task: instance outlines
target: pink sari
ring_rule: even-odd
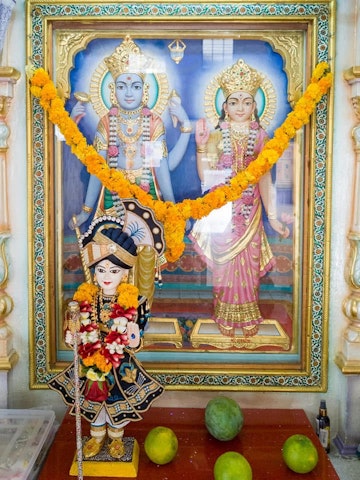
[[[195,247],[212,271],[213,280],[214,310],[213,318],[219,325],[221,331],[226,334],[233,334],[235,328],[251,327],[260,324],[263,320],[258,306],[260,278],[273,268],[275,262],[265,233],[262,218],[262,206],[259,185],[250,185],[238,200],[224,207],[218,211],[217,216],[223,223],[222,231],[213,232],[213,227],[206,225],[210,216],[197,221],[190,236]],[[266,139],[266,132],[260,128],[257,134],[253,156],[244,158],[245,167],[255,159],[263,146]]]

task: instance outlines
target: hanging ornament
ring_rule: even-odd
[[[177,64],[179,64],[181,60],[182,60],[184,55],[184,51],[186,47],[185,43],[181,40],[173,40],[175,41],[171,42],[168,46],[170,53],[171,59]]]

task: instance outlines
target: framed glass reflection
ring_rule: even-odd
[[[330,127],[328,120],[330,97],[323,97],[309,125],[298,131],[290,146],[271,171],[270,184],[256,192],[251,190],[240,204],[230,203],[201,220],[188,222],[184,238],[185,250],[179,259],[162,265],[162,285],[156,285],[151,318],[144,336],[144,347],[137,356],[166,388],[273,389],[302,389],[323,390],[326,386],[327,332],[327,269],[328,175],[327,150]],[[199,198],[219,184],[227,182],[229,174],[225,146],[228,134],[234,148],[249,150],[249,136],[258,149],[257,126],[247,132],[247,143],[241,147],[245,135],[233,128],[230,133],[232,105],[228,102],[222,119],[222,110],[228,97],[246,109],[246,97],[253,124],[261,125],[264,143],[282,123],[306,87],[315,64],[330,59],[331,17],[332,2],[316,2],[304,5],[267,2],[255,7],[249,3],[185,6],[174,3],[133,5],[106,3],[84,7],[79,3],[28,2],[30,33],[29,58],[35,66],[43,66],[49,71],[71,115],[80,107],[79,128],[90,144],[94,142],[100,119],[106,116],[114,102],[113,79],[106,61],[129,37],[148,61],[144,79],[147,108],[160,118],[165,130],[171,185],[155,177],[154,183],[165,200],[171,200],[170,187],[175,201]],[[60,132],[49,123],[37,101],[29,97],[31,170],[30,177],[32,244],[31,334],[34,345],[32,357],[32,385],[40,388],[71,359],[72,353],[63,342],[62,321],[66,305],[84,276],[72,219],[81,213],[89,187],[89,173],[64,142]],[[253,240],[246,257],[239,253],[254,220],[249,213],[254,202],[260,205],[257,222],[261,223],[261,252],[256,251]],[[255,74],[251,73],[251,95],[239,96],[231,83],[237,76],[245,75],[249,68],[260,76],[253,86]],[[231,303],[245,307],[226,314],[235,318],[232,324],[218,322],[216,317],[224,317],[226,298],[216,301],[228,285]],[[129,120],[121,134],[128,149],[123,155],[129,163],[137,160],[132,152],[133,126]],[[171,101],[179,102],[187,117],[186,124],[172,114]],[[258,256],[264,259],[261,272],[246,261]],[[204,124],[209,131],[206,135],[215,139],[212,143],[200,142]],[[187,136],[186,146],[177,155],[184,132]],[[80,226],[82,232],[92,219],[90,214]],[[162,146],[152,141],[153,157]],[[247,221],[245,227],[235,223],[240,218]],[[50,47],[44,50],[45,39]]]

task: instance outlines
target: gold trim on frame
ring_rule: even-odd
[[[294,8],[301,3],[302,12],[295,14],[278,13],[283,7],[283,1],[266,1],[262,3],[272,7],[272,14],[242,14],[249,5],[260,11],[262,6],[251,1],[208,4],[206,0],[195,2],[201,13],[190,9],[190,5],[170,2],[126,4],[122,1],[110,3],[115,11],[119,7],[122,13],[98,15],[106,3],[89,0],[88,9],[78,10],[81,0],[28,0],[26,4],[27,28],[27,59],[37,67],[43,67],[49,71],[64,99],[70,98],[71,89],[69,80],[75,55],[86,47],[91,40],[99,38],[123,38],[126,31],[134,38],[152,39],[172,37],[191,38],[210,38],[215,35],[225,38],[260,39],[268,43],[281,55],[288,82],[287,96],[291,106],[298,99],[309,80],[310,72],[318,61],[327,60],[333,69],[335,0],[288,2]],[[292,362],[282,358],[276,363],[249,361],[238,362],[221,359],[206,363],[200,359],[187,363],[179,361],[158,361],[155,348],[143,363],[170,390],[192,390],[326,391],[327,385],[328,337],[328,292],[331,168],[331,130],[333,101],[332,92],[304,131],[299,132],[294,143],[294,168],[305,161],[306,165],[303,176],[294,177],[295,228],[294,263],[298,273],[305,258],[303,278],[298,275],[294,279],[293,311],[299,320],[299,331],[294,333],[294,342],[299,343],[300,360]],[[54,201],[59,184],[54,185],[54,175],[61,179],[60,165],[55,163],[60,157],[60,142],[55,140],[54,131],[27,90],[27,132],[29,155],[28,169],[29,209],[29,299],[30,375],[31,388],[46,388],[48,379],[63,368],[68,362],[56,358],[56,337],[61,335],[61,325],[55,324],[56,310],[53,301],[62,302],[55,255],[61,224],[59,208]],[[176,318],[170,318],[176,335],[172,339],[176,350],[180,350],[181,332]],[[319,17],[316,8],[325,10],[321,20],[325,25],[327,43],[319,34]],[[315,212],[315,203],[323,194],[324,213]],[[324,153],[316,152],[318,128],[324,138],[321,147]],[[320,127],[316,116],[325,113],[327,127]],[[306,200],[301,199],[302,185],[305,185]],[[40,255],[36,249],[42,240],[44,245]],[[42,209],[43,219],[36,217],[38,209]],[[323,185],[315,185],[319,178],[325,178]],[[314,343],[318,349],[316,356],[312,351]],[[156,316],[149,321],[154,324],[159,321]],[[300,225],[301,219],[306,219],[305,226]],[[315,275],[322,286],[315,284]],[[137,8],[144,10],[139,13],[134,13]],[[73,8],[77,13],[69,15]],[[250,358],[253,352],[245,352]],[[225,347],[220,353],[227,354]],[[283,350],[290,355],[295,352]]]
[[[304,54],[304,36],[298,32],[277,30],[265,31],[254,30],[237,32],[232,31],[221,32],[223,37],[253,40],[261,40],[273,46],[275,52],[279,53],[284,61],[284,67],[288,80],[288,99],[292,107],[301,95],[303,88],[303,81],[304,75],[302,58]],[[59,61],[56,67],[56,80],[57,88],[64,98],[70,98],[70,86],[69,77],[71,70],[74,66],[72,62],[78,52],[86,48],[90,41],[96,38],[117,38],[121,40],[124,35],[124,31],[131,32],[131,36],[139,38],[151,38],[163,37],[166,32],[156,30],[147,32],[134,30],[132,25],[119,33],[119,30],[110,30],[99,34],[91,30],[79,32],[71,32],[67,30],[56,30],[55,35]],[[181,36],[185,39],[195,36],[193,32],[177,30],[171,33],[174,37]],[[201,31],[201,38],[212,38],[219,35],[218,31],[209,30],[205,32]],[[99,115],[104,115],[104,108],[95,100],[94,107]],[[104,73],[104,67],[100,66],[96,81],[99,82]],[[263,86],[271,97],[271,83]],[[99,93],[94,91],[96,87],[92,87],[92,95],[99,97]],[[164,106],[160,105],[158,114],[162,112]],[[292,64],[298,68],[290,68]],[[271,116],[271,108],[268,116]],[[270,119],[265,124],[270,123]]]

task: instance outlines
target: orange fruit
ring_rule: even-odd
[[[240,431],[243,425],[244,418],[241,410],[237,402],[230,398],[223,396],[219,396],[210,400],[207,405],[205,411],[205,425],[210,434],[215,438],[222,441],[228,441],[233,439]]]
[[[157,426],[150,430],[145,438],[144,447],[146,453],[149,459],[154,463],[158,465],[163,465],[172,461],[176,455],[178,450],[178,439],[172,429],[162,426]]]
[[[237,452],[229,451],[219,456],[216,461],[214,467],[214,480],[252,480],[252,470],[250,464],[244,456]]]
[[[312,441],[305,435],[300,434],[296,434],[291,436],[283,443],[282,454],[285,464],[293,471],[297,473],[308,473],[314,469],[318,462],[318,452]]]

